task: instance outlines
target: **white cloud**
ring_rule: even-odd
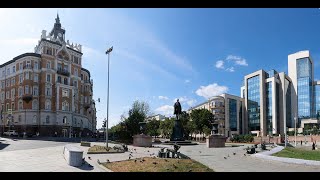
[[[168,100],[168,97],[164,96],[159,96],[157,97],[161,100]]]
[[[239,56],[232,55],[228,55],[226,59],[227,60],[229,61],[230,60],[234,61],[236,65],[244,66],[248,66],[248,63],[247,65],[246,59],[243,58]]]
[[[228,91],[228,87],[224,86],[220,86],[216,83],[212,83],[214,84],[210,84],[207,86],[200,86],[200,87],[196,92],[196,94],[203,97],[207,99],[213,96],[219,95],[227,92]]]
[[[222,60],[218,60],[216,63],[215,67],[219,69],[224,69],[224,61]]]
[[[188,99],[187,103],[189,106],[193,106],[197,101],[193,99],[189,100]]]
[[[179,100],[179,102],[182,103],[188,101],[188,99],[185,95],[184,97],[176,98],[173,99],[174,104],[177,100],[178,98]]]
[[[156,109],[155,111],[159,112],[164,115],[169,116],[169,115],[173,115],[174,107],[169,105],[165,105],[163,106],[162,106]]]
[[[186,83],[190,83],[190,80],[186,79],[185,82]]]
[[[230,67],[232,68],[227,68],[226,71],[229,72],[234,72],[234,67]]]

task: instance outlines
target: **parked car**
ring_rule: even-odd
[[[11,136],[18,136],[18,133],[14,130],[10,130],[6,132],[4,132],[4,135]]]

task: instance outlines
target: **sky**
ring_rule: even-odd
[[[172,117],[174,101],[178,98],[182,104],[182,109],[186,110],[205,101],[210,97],[224,93],[240,96],[240,89],[244,76],[261,69],[267,70],[274,69],[280,72],[287,72],[287,61],[289,54],[304,50],[309,50],[314,61],[315,80],[320,80],[320,14],[319,8],[302,9],[232,8],[228,9],[222,8],[195,9],[155,8],[137,8],[123,9],[119,8],[69,9],[60,8],[44,9],[0,9],[0,64],[4,63],[21,54],[28,52],[34,52],[34,48],[40,39],[42,30],[51,31],[58,11],[62,26],[66,31],[65,39],[83,46],[82,66],[90,71],[94,86],[93,98],[102,100],[96,104],[97,114],[97,128],[101,128],[103,119],[107,117],[107,67],[108,57],[104,52],[113,45],[113,50],[110,54],[110,91],[109,114],[109,128],[118,123],[122,114],[126,115],[133,102],[138,100],[147,102],[150,106],[150,114],[161,114]]]

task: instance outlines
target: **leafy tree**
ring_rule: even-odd
[[[193,109],[190,115],[190,116],[192,120],[195,124],[195,132],[198,133],[202,134],[204,131],[211,127],[211,123],[213,120],[213,115],[209,110],[205,109],[195,109],[194,111]]]
[[[195,133],[196,129],[196,125],[195,125],[194,121],[189,120],[187,123],[187,125],[185,127],[185,134],[188,138],[189,134],[191,134]]]
[[[165,138],[169,138],[171,136],[173,127],[174,125],[174,118],[164,118],[166,119],[160,122],[160,127],[159,125],[161,133],[164,137]]]
[[[159,135],[159,133],[160,121],[157,121],[154,117],[151,121],[146,124],[146,130],[147,134],[152,135],[150,136],[155,136],[155,137]]]

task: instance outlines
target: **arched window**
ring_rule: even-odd
[[[65,115],[63,118],[63,124],[66,124],[67,122],[67,117]]]
[[[51,108],[51,101],[50,100],[46,100],[45,104],[45,108],[46,110],[50,110]]]
[[[18,121],[21,122],[21,115],[18,116]]]
[[[23,104],[22,100],[19,100],[18,107],[19,110],[23,110]]]
[[[37,116],[35,114],[33,117],[33,123],[36,123],[37,121]]]
[[[34,99],[32,102],[32,108],[33,110],[37,110],[38,108],[38,100]]]
[[[69,111],[69,103],[66,101],[65,100],[62,104],[62,110],[65,111]]]
[[[48,114],[46,117],[46,123],[49,124],[50,122],[50,116]]]
[[[64,84],[67,85],[68,85],[68,79],[66,78],[64,78]]]

